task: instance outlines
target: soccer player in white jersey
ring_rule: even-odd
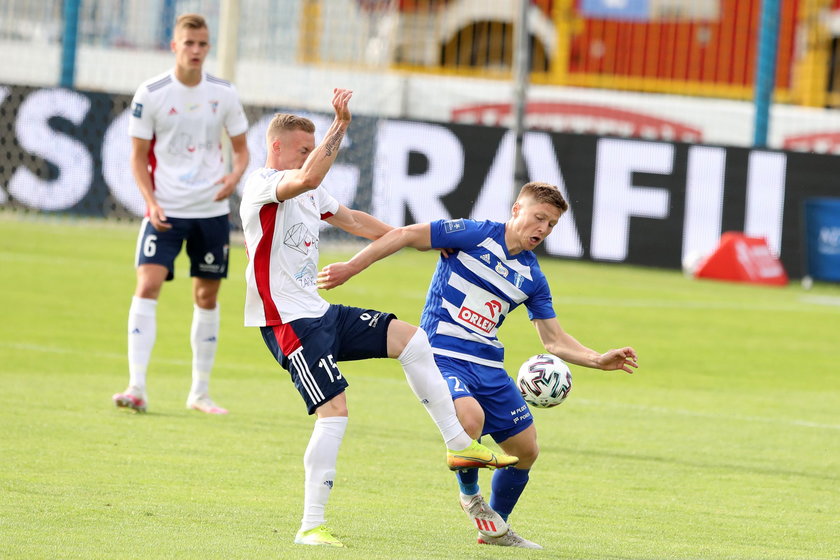
[[[497,471],[493,476],[491,502],[487,504],[479,491],[478,471],[464,468],[456,473],[461,491],[461,507],[478,527],[478,543],[528,548],[541,548],[538,544],[523,538],[510,529],[507,520],[524,489],[539,451],[532,416],[512,378],[504,370],[504,349],[496,333],[510,311],[523,303],[546,351],[574,364],[604,370],[622,370],[630,373],[637,365],[636,351],[628,346],[601,353],[584,346],[562,328],[553,309],[549,286],[532,251],[548,236],[568,206],[558,189],[551,184],[531,182],[522,187],[506,223],[458,219],[411,225],[390,231],[358,253],[349,262],[327,265],[319,274],[319,285],[326,290],[339,286],[374,262],[406,246],[423,250],[435,247],[453,249],[452,255],[440,259],[429,289],[420,325],[428,333],[437,364],[448,382],[459,418],[467,431],[474,439],[489,433],[505,452],[518,456],[521,460],[515,467]]]
[[[245,183],[240,209],[249,261],[246,270],[245,326],[260,327],[264,342],[280,365],[288,371],[310,414],[316,415],[313,432],[304,456],[305,479],[304,514],[294,542],[307,545],[345,546],[325,525],[325,508],[335,481],[337,455],[348,421],[347,382],[337,364],[342,361],[389,357],[399,359],[410,386],[435,421],[447,446],[447,464],[452,471],[461,468],[500,468],[515,464],[518,458],[491,451],[469,437],[460,424],[446,384],[435,364],[425,331],[383,312],[328,303],[318,294],[316,283],[319,249],[319,230],[321,220],[352,234],[373,240],[394,229],[366,213],[340,205],[320,184],[336,158],[342,139],[351,120],[348,104],[353,92],[336,88],[332,102],[336,115],[322,142],[315,147],[313,122],[291,114],[275,114],[266,131],[267,159],[265,166],[250,173]]]
[[[184,243],[190,258],[194,306],[190,336],[193,355],[191,388],[186,403],[188,408],[211,414],[228,413],[210,399],[209,382],[219,335],[219,307],[217,301],[221,280],[227,276],[229,245],[229,197],[247,167],[249,157],[246,138],[248,123],[234,86],[203,71],[203,64],[210,48],[208,27],[201,15],[185,13],[176,20],[171,48],[175,55],[175,68],[146,81],[138,89],[132,101],[129,132],[132,138],[131,169],[147,207],[136,247],[137,282],[129,312],[128,331],[129,386],[112,397],[116,405],[142,412],[147,409],[146,374],[156,336],[156,305],[164,282],[174,278],[174,262]],[[232,144],[232,171],[226,172],[221,139],[224,128]]]

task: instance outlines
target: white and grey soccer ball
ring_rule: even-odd
[[[551,354],[538,354],[527,359],[519,369],[517,377],[517,384],[524,399],[529,404],[538,408],[549,408],[559,405],[567,398],[572,386],[572,376],[569,367],[563,360]]]

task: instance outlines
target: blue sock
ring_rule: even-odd
[[[479,493],[479,484],[478,486],[479,473],[477,468],[472,468],[468,469],[463,469],[456,471],[456,473],[461,493],[468,495],[473,495]]]
[[[492,479],[492,492],[491,496],[490,507],[494,510],[506,521],[513,509],[527,484],[529,477],[529,469],[520,469],[513,467],[497,470]]]

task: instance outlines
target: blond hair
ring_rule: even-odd
[[[315,133],[315,125],[310,119],[287,113],[276,113],[268,125],[266,132],[266,138],[270,139],[277,136],[282,132],[300,130],[309,133]]]
[[[554,206],[563,212],[567,212],[569,205],[559,190],[557,186],[543,182],[529,182],[521,188],[516,200],[519,201],[524,198],[529,198],[537,203],[547,203]]]
[[[195,13],[187,13],[179,16],[176,20],[173,30],[173,35],[179,30],[183,28],[190,29],[207,29],[208,27],[206,21],[203,16]]]

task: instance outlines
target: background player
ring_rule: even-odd
[[[192,385],[186,402],[187,407],[211,414],[224,414],[228,412],[210,399],[209,384],[219,334],[219,309],[217,298],[222,278],[227,276],[229,245],[229,198],[245,170],[249,159],[246,140],[247,120],[233,84],[203,72],[203,64],[210,48],[208,27],[202,15],[184,14],[176,20],[171,47],[176,59],[174,69],[145,81],[138,89],[132,102],[129,133],[132,138],[131,166],[134,177],[147,206],[147,214],[142,223],[136,249],[137,283],[129,312],[128,327],[129,387],[112,397],[116,405],[139,411],[147,409],[146,374],[156,336],[156,305],[163,283],[174,278],[174,262],[185,241],[192,267],[194,309],[190,337],[192,352]],[[230,137],[233,153],[233,170],[226,174],[221,139],[223,127]]]
[[[529,183],[522,187],[507,223],[459,219],[412,225],[390,231],[361,251],[348,262],[328,265],[319,273],[319,285],[326,290],[338,286],[376,261],[404,247],[426,250],[437,246],[456,250],[450,257],[440,259],[429,289],[420,325],[428,333],[437,364],[448,381],[459,419],[473,438],[489,433],[505,452],[521,458],[516,467],[497,471],[493,476],[491,502],[489,507],[480,494],[476,469],[458,470],[462,507],[479,529],[478,543],[541,549],[538,544],[521,537],[508,527],[507,520],[524,489],[539,451],[532,416],[512,378],[504,370],[504,347],[497,338],[497,331],[510,311],[523,303],[546,351],[574,364],[604,370],[623,370],[629,373],[637,366],[636,352],[630,347],[615,349],[602,354],[583,345],[562,329],[553,309],[549,286],[532,251],[548,236],[568,206],[558,189],[546,183]],[[508,530],[500,535],[487,529],[504,527]]]
[[[314,125],[311,120],[288,114],[275,114],[266,131],[267,157],[265,167],[252,172],[245,183],[240,210],[249,260],[246,271],[245,325],[261,327],[263,339],[277,361],[288,371],[309,412],[317,417],[304,457],[305,478],[304,515],[294,542],[309,545],[345,546],[325,525],[325,508],[335,481],[337,455],[348,423],[347,382],[336,362],[387,357],[399,359],[410,386],[438,426],[448,447],[447,460],[450,469],[473,467],[502,467],[516,463],[516,457],[493,453],[467,435],[458,420],[447,386],[435,364],[425,331],[379,311],[329,304],[319,294],[316,287],[321,219],[351,234],[373,240],[393,229],[366,213],[340,205],[320,184],[333,163],[352,117],[348,105],[353,92],[336,88],[332,102],[336,115],[322,142],[315,147]]]

